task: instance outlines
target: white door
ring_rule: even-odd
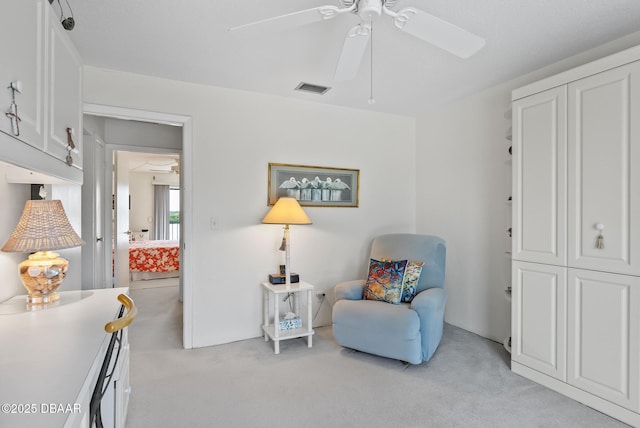
[[[114,179],[114,226],[113,230],[115,231],[113,239],[114,243],[114,287],[129,287],[129,239],[131,232],[129,229],[129,175],[128,152],[118,151],[115,152]]]
[[[566,381],[565,351],[566,347],[565,331],[566,321],[566,268],[542,264],[521,262],[515,261],[513,265],[512,292],[512,360],[516,362],[563,381]]]
[[[569,85],[569,162],[568,166],[569,176],[568,206],[569,220],[568,238],[570,243],[568,265],[572,267],[627,274],[640,275],[640,61],[577,81]]]
[[[87,132],[84,136],[85,146],[84,156],[86,156],[85,162],[86,168],[83,172],[84,179],[82,187],[82,234],[85,244],[82,249],[82,280],[84,289],[99,288],[106,288],[107,284],[111,287],[111,281],[107,282],[105,266],[107,262],[105,252],[106,245],[111,242],[105,235],[104,211],[105,155],[105,145],[97,136]],[[111,260],[109,255],[109,265]]]
[[[0,74],[1,89],[0,96],[0,110],[2,114],[0,122],[0,131],[14,136],[11,121],[3,115],[11,110],[11,91],[7,88],[11,82],[20,81],[22,85],[22,93],[15,93],[15,100],[20,120],[19,125],[19,139],[43,150],[45,133],[44,126],[44,80],[45,13],[49,12],[49,6],[42,1],[9,0],[3,2],[2,7],[5,18],[0,26],[0,37],[3,41],[2,53],[3,59]],[[12,17],[7,20],[6,16]]]
[[[566,213],[565,209],[566,187],[566,86],[548,90],[513,102],[513,223],[512,251],[513,259],[518,260],[553,264],[562,266],[566,264]]]
[[[637,412],[640,402],[640,281],[639,277],[576,269],[569,269],[568,304],[568,383],[619,405]]]
[[[48,90],[48,134],[45,151],[63,162],[67,162],[67,155],[71,156],[73,166],[82,170],[82,73],[83,67],[81,58],[66,31],[61,26],[56,13],[49,13],[48,34],[47,34],[49,70],[47,86]],[[75,147],[70,153],[67,149],[72,140]],[[68,129],[72,130],[73,135],[69,135]]]
[[[104,202],[105,198],[104,194],[105,160],[105,147],[104,143],[97,135],[94,140],[94,158],[93,162],[94,168],[94,185],[93,189],[94,195],[94,222],[95,234],[94,257],[93,264],[94,268],[93,275],[93,281],[95,288],[106,288],[106,281],[105,250],[108,240],[105,235],[104,212]]]

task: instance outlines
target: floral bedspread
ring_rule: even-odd
[[[179,241],[155,240],[149,240],[147,241],[131,241],[129,244],[129,270],[133,272],[166,272],[179,271]]]

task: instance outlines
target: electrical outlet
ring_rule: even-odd
[[[316,292],[316,297],[320,300],[325,298],[326,296],[326,292]]]

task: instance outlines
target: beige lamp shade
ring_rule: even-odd
[[[312,223],[311,221],[295,198],[285,197],[281,197],[274,205],[264,218],[263,217],[262,223],[269,224],[286,224],[284,225],[298,224],[303,225]]]
[[[33,252],[55,250],[80,246],[84,243],[70,224],[60,200],[30,200],[25,203],[24,210],[17,226],[1,250],[7,252]]]

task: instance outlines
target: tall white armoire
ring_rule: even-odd
[[[512,280],[512,370],[526,377],[634,426],[640,426],[640,50],[639,46],[534,83],[513,91],[513,203]]]

